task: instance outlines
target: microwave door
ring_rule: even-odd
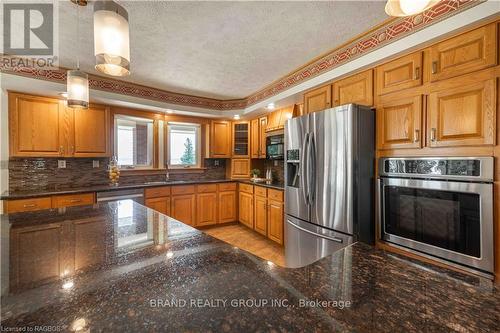
[[[353,234],[353,195],[352,155],[353,143],[352,139],[353,115],[352,105],[347,105],[311,114],[312,143],[310,150],[310,163],[313,164],[310,169],[311,201],[311,215],[312,223],[347,234]]]
[[[285,157],[286,161],[285,166],[285,213],[292,216],[305,221],[310,221],[310,209],[307,200],[307,193],[304,175],[305,171],[305,150],[307,145],[308,129],[309,123],[308,116],[302,116],[287,121],[285,127]]]

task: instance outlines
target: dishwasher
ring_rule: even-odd
[[[144,189],[125,189],[123,190],[117,190],[109,191],[97,192],[97,203],[109,202],[113,201],[124,200],[130,199],[140,204],[144,204]]]

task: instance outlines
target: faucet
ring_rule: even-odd
[[[165,181],[167,181],[168,183],[169,179],[169,172],[166,172],[165,177]]]

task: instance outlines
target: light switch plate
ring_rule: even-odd
[[[66,168],[66,160],[58,160],[58,168]]]
[[[93,168],[99,168],[99,160],[93,160]]]

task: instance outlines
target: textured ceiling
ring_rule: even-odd
[[[131,76],[120,79],[170,91],[220,99],[243,98],[255,92],[313,59],[388,18],[384,12],[385,1],[252,2],[188,2],[146,1],[119,1],[129,12],[131,44]],[[76,55],[80,56],[81,70],[98,74],[94,69],[92,11],[92,2],[86,7],[80,9],[80,46],[76,41],[76,7],[68,1],[59,2],[59,46],[60,66],[69,68],[75,66]]]

